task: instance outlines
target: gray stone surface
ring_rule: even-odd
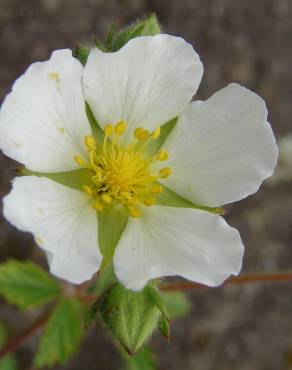
[[[238,81],[263,96],[269,108],[269,117],[278,138],[283,138],[292,132],[291,122],[292,112],[292,0],[155,0],[126,0],[120,1],[84,0],[0,0],[0,102],[10,88],[12,83],[32,61],[46,59],[52,50],[58,48],[73,47],[76,43],[88,40],[93,34],[103,36],[113,20],[117,19],[122,23],[126,23],[145,13],[156,12],[168,33],[179,35],[193,43],[200,55],[205,67],[205,72],[198,96],[203,99],[233,81]],[[292,370],[292,283],[259,283],[253,285],[237,286],[198,290],[189,293],[193,306],[191,316],[173,323],[172,338],[169,344],[155,336],[151,344],[159,359],[159,370],[214,370]],[[292,209],[291,178],[283,176],[285,166],[277,181],[266,183],[256,195],[229,207],[228,221],[240,230],[246,248],[244,270],[253,272],[292,269]],[[118,369],[120,365],[113,344],[97,329],[91,329],[81,350],[64,368],[72,370],[95,369],[101,370]],[[4,260],[9,257],[42,259],[30,236],[19,232],[0,218],[0,259]],[[31,319],[30,315],[20,315],[15,318],[15,311],[1,303],[0,308],[0,318],[16,330],[27,325]],[[9,181],[13,175],[14,163],[0,156],[0,196],[5,195],[9,189]],[[30,358],[34,350],[35,339],[17,353],[24,369],[29,369]],[[287,163],[287,159],[282,158],[280,163]]]

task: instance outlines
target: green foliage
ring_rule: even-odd
[[[103,212],[98,213],[98,238],[100,250],[103,256],[102,264],[100,269],[101,273],[112,260],[116,246],[125,227],[128,219],[128,211],[124,205],[118,202],[114,202],[104,208]]]
[[[31,176],[44,177],[52,180],[62,185],[78,190],[82,190],[83,185],[88,185],[89,187],[92,183],[91,179],[93,172],[87,169],[79,169],[66,172],[50,173],[43,173],[31,171],[24,168],[20,170],[20,174],[24,176]]]
[[[17,364],[15,356],[11,354],[4,356],[0,361],[0,370],[17,370],[18,367]],[[1,324],[0,325],[0,348],[1,348],[5,345],[7,336],[5,327]]]
[[[130,356],[126,354],[123,356],[125,361],[125,365],[124,370],[155,370],[157,369],[156,364],[156,362],[152,353],[149,347],[145,346],[145,347],[139,350],[135,355],[131,356]]]
[[[60,288],[56,280],[50,276],[41,268],[31,262],[23,262],[11,260],[0,265],[0,294],[4,296],[9,303],[17,305],[21,308],[36,307],[56,298],[60,295]]]
[[[57,363],[63,363],[78,349],[83,332],[82,315],[82,309],[81,305],[77,300],[71,299],[62,299],[57,305],[45,327],[39,345],[35,360],[35,367],[51,366]]]
[[[168,313],[168,317],[171,319],[180,318],[186,316],[189,312],[191,308],[191,305],[187,297],[183,292],[178,291],[175,291],[171,292],[165,292],[161,293],[161,297],[164,302],[164,303],[167,308]]]
[[[219,207],[213,207],[215,208],[197,205],[183,198],[164,186],[162,191],[159,195],[156,200],[156,204],[160,205],[176,207],[183,208],[193,208],[221,215],[225,213],[224,212],[223,208]]]
[[[114,25],[110,31],[107,38],[107,43],[106,47],[107,51],[113,52],[118,50],[124,46],[128,41],[136,37],[143,36],[151,36],[156,35],[161,33],[161,29],[158,22],[156,15],[154,14],[149,16],[135,22],[117,32],[117,27]]]
[[[149,285],[139,292],[135,292],[125,289],[122,284],[118,283],[111,289],[105,295],[99,306],[102,321],[112,334],[113,336],[129,354],[134,354],[149,338],[157,326],[160,315],[160,311],[149,295],[149,290],[154,289]]]

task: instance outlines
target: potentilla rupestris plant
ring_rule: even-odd
[[[122,208],[123,218],[115,246],[111,246],[116,276],[127,288],[139,290],[151,279],[175,274],[211,286],[220,284],[231,274],[237,274],[241,268],[243,246],[237,231],[226,224],[222,217],[207,210],[200,210],[200,206],[217,207],[243,198],[257,191],[263,180],[271,175],[276,164],[277,152],[274,136],[268,123],[266,106],[260,97],[238,84],[231,84],[205,101],[190,102],[199,85],[203,72],[203,66],[193,47],[180,38],[164,34],[134,38],[117,52],[107,54],[93,47],[84,68],[69,50],[56,50],[48,61],[35,63],[17,80],[2,106],[0,120],[0,145],[4,153],[26,166],[31,171],[43,172],[42,177],[33,176],[17,177],[13,182],[13,190],[4,200],[4,216],[20,230],[33,232],[38,244],[47,252],[51,271],[54,275],[74,283],[81,283],[89,279],[101,266],[103,257],[98,236],[99,223],[96,214],[109,213],[109,208]],[[83,183],[80,177],[80,189],[72,189],[46,177],[45,173],[62,173],[82,169]],[[95,137],[86,114],[86,101],[103,132],[98,132]],[[163,125],[174,118],[178,118],[171,132],[155,147]],[[108,218],[99,233],[113,233],[115,219]],[[173,197],[164,198],[164,189],[173,191]]]
[[[203,66],[194,48],[180,37],[149,32],[149,36],[123,38],[120,47],[109,38],[109,47],[94,47],[90,50],[80,49],[75,58],[68,49],[54,51],[48,61],[34,63],[14,84],[12,91],[6,98],[0,111],[0,146],[4,153],[25,166],[21,176],[14,179],[11,192],[4,198],[4,216],[17,228],[34,234],[36,242],[47,254],[51,274],[77,285],[90,279],[98,271],[102,272],[113,262],[115,275],[125,288],[139,292],[153,279],[176,275],[210,286],[218,286],[232,274],[238,274],[242,266],[243,245],[238,232],[225,222],[221,206],[244,198],[257,191],[263,180],[272,175],[277,159],[277,148],[272,130],[267,120],[267,110],[264,102],[259,96],[238,84],[232,83],[204,101],[192,101],[203,75]],[[151,311],[151,323],[148,336],[153,328],[158,316]],[[121,304],[132,299],[131,292],[128,297],[118,300]],[[112,299],[115,291],[106,296]]]

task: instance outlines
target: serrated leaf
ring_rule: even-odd
[[[174,292],[163,292],[162,291],[161,296],[167,308],[168,314],[170,319],[173,319],[183,317],[187,315],[190,311],[191,307],[191,303],[189,301],[187,297],[183,292],[176,291]]]
[[[157,326],[160,315],[160,313],[156,305],[150,300],[149,301],[148,287],[145,287],[141,292],[135,292],[125,289],[122,284],[118,283],[105,295],[103,301],[100,306],[100,312],[102,320],[113,336],[129,354],[133,354],[147,341],[154,330]]]
[[[11,260],[0,266],[0,293],[9,303],[14,304],[24,309],[30,307],[36,307],[48,302],[56,298],[60,295],[60,288],[56,280],[49,275],[46,271],[31,262],[23,262]]]
[[[83,332],[82,322],[81,305],[77,300],[71,299],[62,299],[56,307],[45,327],[39,345],[35,359],[35,367],[51,366],[57,363],[63,363],[78,349]]]
[[[11,354],[4,356],[0,361],[0,370],[16,370],[18,369],[17,362],[15,356],[16,355]],[[4,326],[0,323],[0,350],[5,345],[7,337],[6,330]]]
[[[156,199],[156,204],[161,205],[174,207],[185,208],[193,208],[221,215],[225,213],[224,212],[223,208],[219,207],[207,207],[195,204],[178,195],[174,192],[164,186],[163,185],[163,190],[158,196]]]
[[[152,36],[160,33],[161,31],[156,15],[153,14],[148,17],[146,17],[133,23],[126,27],[125,27],[118,32],[114,32],[111,36],[110,39],[111,42],[107,44],[107,51],[113,52],[117,51],[121,48],[130,40],[136,37],[143,36]]]
[[[127,354],[124,355],[125,365],[124,370],[156,370],[157,368],[155,359],[149,347],[145,346],[145,347],[139,350],[135,355],[131,356]]]
[[[118,202],[114,202],[110,205],[106,206],[103,211],[98,213],[98,235],[99,247],[102,254],[103,258],[102,264],[100,270],[102,274],[103,271],[111,261],[117,244],[124,229],[126,225],[128,218],[128,211],[124,205]]]
[[[44,173],[31,171],[27,169],[23,168],[19,171],[22,176],[31,176],[44,177],[54,181],[62,185],[69,187],[73,189],[80,190],[82,191],[84,184],[89,186],[93,184],[91,178],[94,172],[87,169],[80,169],[66,172],[52,173]]]

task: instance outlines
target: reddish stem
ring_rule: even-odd
[[[9,353],[14,351],[25,342],[34,334],[44,325],[50,316],[50,312],[47,312],[38,318],[27,328],[15,338],[13,338],[6,343],[2,348],[0,351],[0,359],[2,358]]]
[[[241,284],[253,282],[264,282],[287,281],[292,281],[292,272],[283,272],[283,273],[261,274],[244,274],[236,277],[232,277],[225,281],[223,286],[231,284]],[[173,283],[162,285],[160,286],[160,290],[168,291],[175,290],[189,290],[201,288],[207,288],[209,287],[198,283],[188,282],[179,282],[177,283]]]

